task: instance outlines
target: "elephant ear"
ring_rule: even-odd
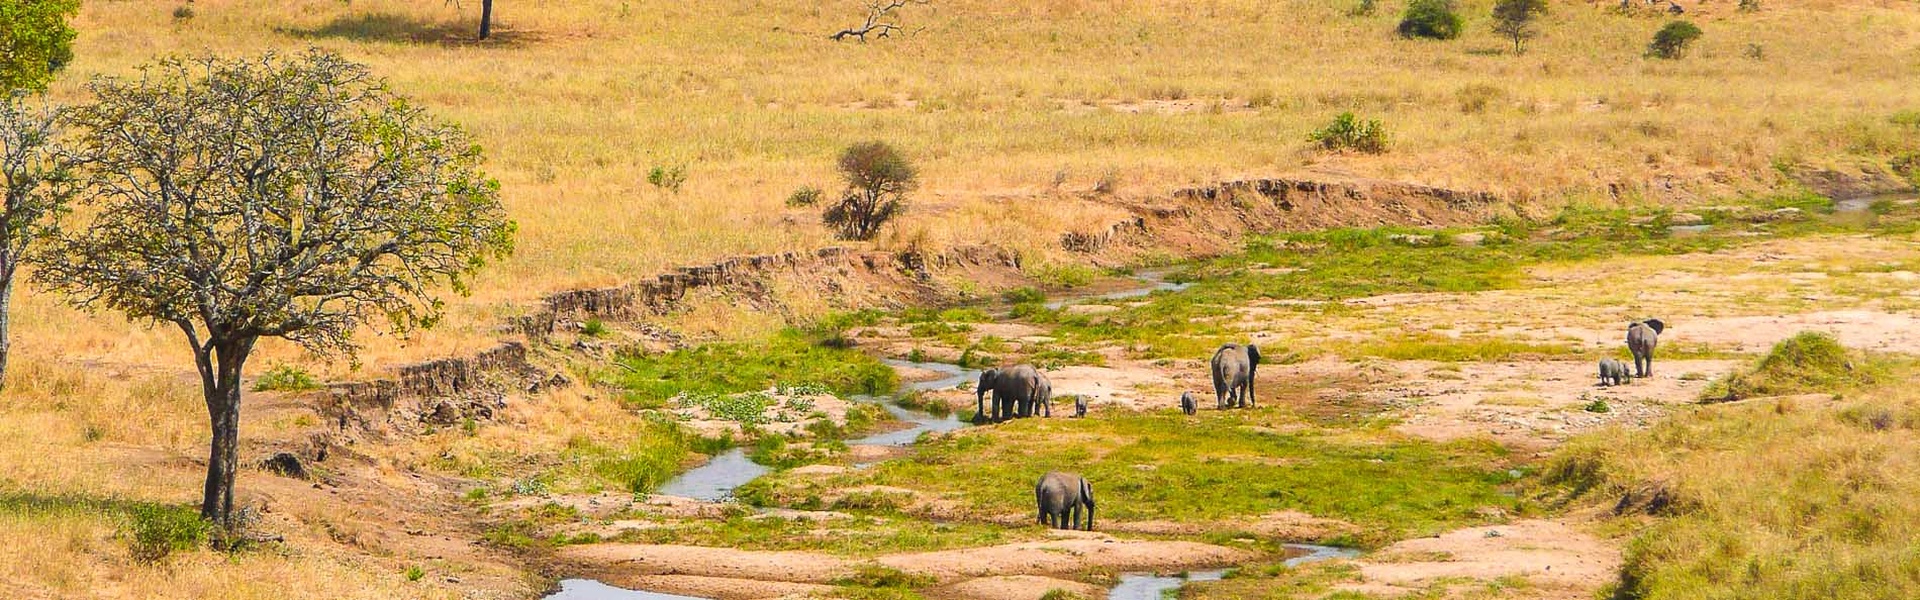
[[[1245,346],[1247,353],[1250,366],[1257,366],[1261,361],[1261,355],[1256,346],[1252,344],[1248,344]]]
[[[1664,329],[1664,323],[1658,319],[1649,319],[1643,322],[1650,327],[1657,334],[1663,333]]]

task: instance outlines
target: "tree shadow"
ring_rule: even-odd
[[[488,40],[477,40],[477,24],[463,21],[457,22],[432,21],[409,15],[383,12],[339,16],[326,24],[313,28],[282,28],[282,32],[298,37],[310,39],[332,38],[366,42],[381,42],[454,45],[515,45],[529,41],[532,37],[495,22]]]

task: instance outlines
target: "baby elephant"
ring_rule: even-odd
[[[1075,395],[1075,417],[1079,418],[1083,418],[1087,415],[1088,406],[1086,397],[1083,395]]]
[[[1090,485],[1086,479],[1076,474],[1060,472],[1049,472],[1040,479],[1035,488],[1040,523],[1059,529],[1079,529],[1081,507],[1085,509],[1084,530],[1091,531],[1093,527],[1095,504]]]
[[[1191,392],[1187,391],[1182,394],[1179,400],[1180,409],[1185,414],[1189,416],[1196,414],[1197,409],[1196,400]]]
[[[1606,358],[1600,360],[1598,364],[1600,384],[1604,386],[1614,386],[1630,383],[1632,377],[1627,364],[1617,359]]]

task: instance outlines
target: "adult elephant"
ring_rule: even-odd
[[[1040,479],[1035,488],[1035,493],[1040,523],[1059,529],[1083,529],[1089,531],[1093,530],[1095,503],[1089,482],[1085,478],[1073,473],[1049,472]],[[1083,507],[1085,512],[1084,527],[1081,526],[1080,514]]]
[[[984,401],[987,394],[993,394],[992,421],[997,422],[1012,418],[1030,416],[1036,403],[1044,405],[1050,417],[1050,382],[1036,369],[1030,365],[1019,365],[1011,367],[981,371],[976,387],[976,414],[986,410]]]
[[[1629,324],[1626,342],[1634,361],[1635,377],[1642,378],[1653,376],[1653,355],[1658,343],[1658,336],[1664,331],[1664,323],[1658,319],[1649,319]]]
[[[1254,407],[1254,383],[1256,371],[1261,358],[1258,348],[1251,344],[1226,344],[1219,348],[1212,357],[1211,368],[1217,400],[1217,409]]]

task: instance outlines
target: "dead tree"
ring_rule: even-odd
[[[829,36],[833,41],[841,41],[852,36],[865,43],[869,35],[878,38],[890,37],[894,32],[904,30],[900,23],[899,10],[910,4],[929,5],[932,0],[868,0],[868,13],[862,25],[846,29]]]

